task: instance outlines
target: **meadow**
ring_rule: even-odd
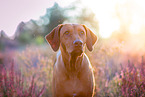
[[[46,9],[46,13],[37,20],[31,19],[26,22],[21,21],[18,25],[15,31],[14,36],[8,37],[4,29],[0,31],[0,97],[52,97],[52,78],[53,66],[57,52],[55,52],[51,49],[50,45],[46,42],[44,37],[55,27],[60,24],[69,23],[73,23],[84,24],[94,32],[98,36],[98,40],[94,47],[93,51],[89,52],[86,47],[85,52],[88,56],[90,60],[93,67],[95,78],[95,97],[145,97],[145,32],[145,10],[143,0],[127,0],[97,1],[97,3],[92,0],[91,2],[87,0],[77,0],[66,7],[62,7],[56,2],[53,6]],[[83,5],[82,1],[86,1],[87,6]],[[36,10],[33,11],[36,12]]]
[[[129,40],[123,41],[121,42],[116,40],[115,38],[103,39],[100,38],[96,44],[95,44],[93,52],[89,52],[86,47],[86,52],[93,66],[94,73],[95,77],[96,86],[95,93],[95,97],[144,97],[145,95],[145,61],[144,57],[145,53],[144,48],[145,45],[140,45],[139,46],[140,42],[137,44],[133,44],[137,42],[133,39],[136,36],[132,36]],[[30,45],[20,50],[15,50],[9,58],[9,61],[5,62],[8,64],[1,64],[0,77],[0,97],[12,97],[11,94],[14,97],[50,97],[53,95],[51,93],[53,65],[54,63],[56,54],[46,42],[45,44],[41,45]],[[141,37],[138,37],[137,40],[141,40]],[[145,44],[142,40],[141,44]]]

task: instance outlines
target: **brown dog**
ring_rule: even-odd
[[[52,85],[53,91],[53,96],[56,97],[92,97],[94,92],[94,87],[95,85],[93,72],[92,67],[90,63],[88,58],[84,52],[85,43],[89,51],[92,51],[92,47],[96,41],[98,39],[97,38],[93,32],[84,25],[78,24],[62,24],[55,27],[47,36],[46,34],[46,39],[49,43],[54,51],[57,51],[59,48],[60,46],[60,52],[58,53],[56,61],[54,66],[53,77],[53,87]]]

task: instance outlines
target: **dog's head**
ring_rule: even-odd
[[[54,51],[57,51],[58,50],[60,45],[61,45],[62,49],[66,51],[66,52],[70,54],[74,54],[78,55],[78,56],[82,54],[84,50],[84,45],[86,44],[87,47],[89,51],[92,51],[93,48],[92,47],[95,43],[97,39],[97,36],[88,28],[84,25],[78,24],[61,24],[56,27],[47,35],[46,35],[45,39],[46,37],[47,43],[48,41]]]

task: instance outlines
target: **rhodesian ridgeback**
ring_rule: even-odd
[[[84,25],[80,24],[61,24],[56,27],[45,37],[47,41],[51,46],[54,51],[57,51],[60,47],[60,50],[57,55],[56,61],[54,65],[53,74],[52,88],[53,92],[53,97],[93,97],[95,87],[95,83],[94,78],[92,67],[89,60],[87,56],[84,52],[85,48],[85,44],[90,52],[94,48],[92,47],[95,43],[97,39],[97,36],[88,28]]]

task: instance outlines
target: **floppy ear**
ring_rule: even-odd
[[[57,51],[59,49],[60,43],[60,30],[62,26],[63,25],[59,25],[53,29],[50,33],[45,36],[45,38],[47,41],[51,46],[54,51]]]
[[[92,51],[93,50],[93,46],[97,40],[97,36],[88,28],[84,25],[83,26],[85,29],[87,34],[85,35],[87,35],[86,44],[87,47],[89,51]]]

